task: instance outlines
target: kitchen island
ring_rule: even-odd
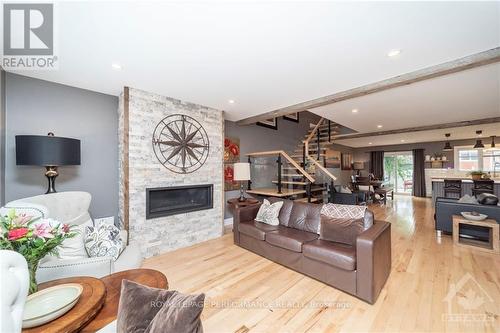
[[[462,196],[466,194],[472,195],[473,182],[471,178],[463,177],[440,177],[438,178],[432,178],[432,199],[434,204],[437,197],[444,197],[444,179],[460,179],[462,182]],[[500,197],[500,178],[494,178],[494,194]],[[449,193],[448,197],[452,197],[459,198],[458,194]]]

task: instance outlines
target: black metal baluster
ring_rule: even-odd
[[[281,156],[279,153],[277,161],[278,167],[278,194],[281,194],[282,192],[282,161]]]
[[[250,180],[248,180],[248,185],[247,183],[248,187],[247,185],[247,190],[251,190],[251,185],[252,181]],[[248,159],[248,163],[250,164],[250,170],[251,168],[251,158],[249,155]]]
[[[317,129],[317,160],[320,161],[320,125]]]
[[[331,122],[332,121],[328,120],[328,141],[331,142]]]

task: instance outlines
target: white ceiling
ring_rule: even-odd
[[[500,123],[492,123],[473,126],[468,126],[444,129],[423,131],[398,134],[394,134],[351,139],[337,139],[333,142],[340,144],[356,148],[363,147],[370,147],[400,144],[409,144],[413,143],[438,141],[445,142],[445,133],[450,133],[451,135],[450,140],[472,139],[477,137],[476,130],[483,130],[482,137],[485,144],[491,142],[490,136],[494,135],[498,137],[496,141],[498,145],[500,141]]]
[[[302,2],[160,2],[57,2],[56,14],[59,71],[25,72],[21,74],[114,95],[118,95],[125,85],[216,108],[226,110],[228,119],[236,120],[391,77],[500,46],[500,2]],[[419,103],[429,104],[427,98],[417,94],[406,100],[407,104],[391,112],[405,111],[409,105],[420,112]],[[387,58],[387,52],[394,48],[403,50],[397,58]],[[471,117],[477,113],[487,112],[480,106],[469,110]],[[123,65],[123,71],[115,71],[110,67],[114,61]],[[490,83],[493,77],[485,72],[484,76]],[[467,91],[455,90],[458,97]],[[470,96],[481,103],[480,96]]]
[[[331,119],[360,133],[366,133],[464,121],[496,117],[500,117],[500,63],[485,66],[384,91],[309,110],[325,118]],[[357,146],[363,145],[371,141],[376,141],[380,144],[394,144],[405,138],[409,134],[400,134],[392,136],[346,140],[339,143]],[[416,142],[434,141],[421,132],[417,132],[412,138]],[[462,138],[472,138],[474,131]],[[357,109],[358,113],[353,113],[352,109]],[[445,131],[453,134],[453,129]],[[384,126],[379,130],[378,125]],[[497,129],[500,131],[500,124]]]

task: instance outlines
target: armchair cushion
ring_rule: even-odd
[[[57,257],[60,259],[77,259],[88,258],[88,255],[85,249],[84,242],[84,238],[85,228],[89,226],[93,226],[93,222],[89,219],[85,223],[75,226],[72,231],[76,232],[76,235],[74,237],[65,239],[61,245],[57,249],[58,253]]]

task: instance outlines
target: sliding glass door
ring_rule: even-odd
[[[412,152],[391,152],[387,153],[384,153],[384,181],[394,187],[395,193],[402,194],[411,194],[413,185],[413,159]]]

